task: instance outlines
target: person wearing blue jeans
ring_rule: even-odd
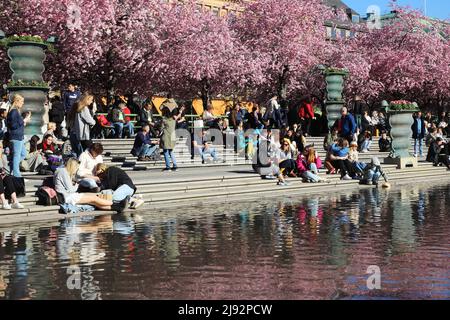
[[[26,125],[31,119],[31,113],[28,113],[26,117],[23,118],[20,112],[24,104],[24,99],[20,94],[15,94],[12,99],[11,109],[7,117],[7,126],[11,143],[12,148],[12,152],[10,165],[12,174],[16,177],[21,177],[20,168],[20,163],[26,156],[26,150],[24,146],[24,129]]]
[[[132,155],[138,157],[138,160],[141,161],[149,160],[149,158],[159,150],[159,141],[152,140],[150,133],[150,127],[147,123],[142,126],[142,131],[138,132],[135,138],[133,146],[131,153]]]
[[[172,160],[173,166],[173,170],[177,170],[177,164],[176,159],[174,154],[173,149],[163,149],[163,153],[165,162],[165,167],[164,171],[168,171],[171,170],[170,167],[170,160]]]
[[[414,144],[414,156],[417,157],[417,155],[423,156],[423,150],[422,148],[423,140],[425,136],[425,125],[424,121],[422,117],[422,113],[419,111],[415,117],[414,122],[411,128],[413,134]]]
[[[317,167],[315,163],[311,163],[309,166],[309,170],[306,171],[302,173],[302,178],[310,182],[316,183],[321,181],[321,179],[318,175],[318,171]]]
[[[96,176],[98,176],[101,182],[102,189],[108,190],[112,190],[112,199],[113,203],[121,203],[124,201],[128,202],[135,193],[136,191],[136,187],[130,177],[121,169],[117,167],[109,167],[102,163],[101,163],[96,166],[95,170]],[[139,200],[135,199],[133,207],[135,209],[143,204],[145,202],[143,200]]]
[[[203,147],[201,148],[199,148],[200,156],[201,154],[202,163],[205,163],[206,160],[208,155],[212,157],[214,162],[218,161],[218,158],[217,153],[215,148],[210,147],[208,143],[206,142],[205,142]]]
[[[114,123],[113,124],[116,138],[122,138],[124,129],[128,129],[129,133],[129,136],[134,136],[134,126],[132,122],[122,123],[124,122],[116,122]]]

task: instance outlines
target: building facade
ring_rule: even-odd
[[[328,21],[325,23],[327,40],[335,40],[339,38],[346,38],[354,36],[351,25],[356,23],[360,23],[361,19],[360,15],[354,10],[349,7],[341,0],[323,0],[326,5],[327,5],[337,12],[339,10],[345,12],[346,16],[346,20],[342,20]],[[199,0],[197,5],[199,9],[213,12],[216,16],[223,16],[230,14],[238,15],[243,10],[236,0]]]

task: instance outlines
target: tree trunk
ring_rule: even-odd
[[[283,104],[285,104],[287,96],[287,81],[289,73],[289,66],[285,65],[280,75],[279,76],[278,87],[277,94],[280,98],[280,102]]]
[[[109,50],[107,54],[107,62],[108,66],[107,81],[106,85],[107,97],[107,105],[109,106],[111,103],[114,97],[115,91],[114,87],[115,81],[113,66],[114,61],[113,56],[112,50]]]
[[[210,92],[211,88],[209,80],[206,78],[205,77],[202,81],[202,84],[201,97],[203,105],[203,109],[206,110],[207,107],[211,100]]]

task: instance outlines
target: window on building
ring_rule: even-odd
[[[346,38],[346,30],[344,29],[340,29],[340,37],[342,38]]]
[[[360,21],[360,16],[355,14],[353,14],[352,17],[352,22],[355,23],[359,23]]]
[[[219,11],[220,13],[219,8],[216,7],[212,7],[212,11],[213,15],[218,16],[219,16]]]
[[[332,39],[336,39],[337,37],[337,31],[335,27],[331,27],[331,34],[330,38]]]
[[[355,34],[356,36],[355,32],[356,31],[350,31],[350,38],[355,38]]]

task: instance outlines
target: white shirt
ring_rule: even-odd
[[[95,158],[93,158],[88,149],[81,154],[79,158],[80,164],[77,174],[77,178],[80,179],[90,175],[94,175],[94,169],[97,164],[102,163],[103,163],[103,157],[100,155]]]

